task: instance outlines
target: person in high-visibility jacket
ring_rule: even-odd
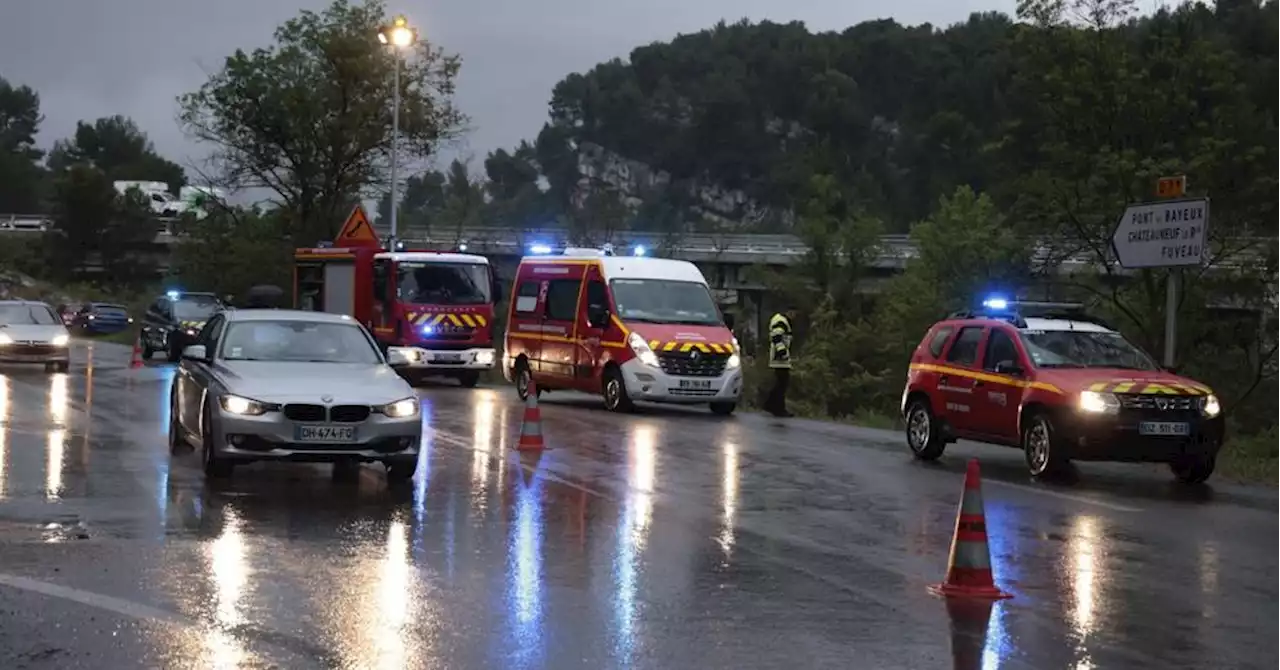
[[[786,409],[786,395],[792,363],[792,339],[793,335],[792,320],[795,311],[790,310],[774,314],[769,321],[769,365],[774,374],[774,382],[763,409],[779,417],[788,417],[792,414]]]

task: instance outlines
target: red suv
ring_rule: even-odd
[[[1016,303],[993,297],[984,302],[981,310],[956,313],[932,326],[913,354],[902,399],[908,446],[917,458],[931,461],[941,456],[946,445],[960,438],[1022,448],[1032,476],[1060,473],[1071,460],[1084,460],[1167,463],[1178,480],[1187,483],[1204,482],[1212,473],[1225,434],[1220,402],[1208,387],[1160,368],[1147,354],[1104,323],[1082,312],[1079,305],[1044,303]]]

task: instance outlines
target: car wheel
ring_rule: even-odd
[[[141,356],[142,360],[149,360],[154,355],[155,351],[150,345],[144,335],[139,338],[141,341]]]
[[[735,411],[737,403],[735,402],[714,402],[710,404],[710,411],[714,414],[722,416],[729,416]]]
[[[476,371],[465,371],[460,374],[459,379],[460,385],[465,388],[475,388],[478,384],[480,376],[480,373]]]
[[[206,409],[206,416],[201,419],[202,466],[206,477],[219,479],[229,477],[233,468],[231,461],[216,454],[213,442],[213,433],[209,417],[210,413]]]
[[[69,361],[60,361],[55,364],[55,372],[66,373],[69,371]]]
[[[1023,428],[1022,440],[1025,458],[1030,474],[1035,477],[1052,476],[1063,472],[1069,464],[1069,460],[1061,447],[1061,440],[1056,439],[1055,430],[1048,415],[1041,413],[1032,415]]]
[[[182,348],[180,344],[176,339],[171,337],[167,349],[167,360],[172,363],[176,363],[180,361],[181,357]]]
[[[932,461],[938,459],[944,452],[946,445],[938,420],[932,412],[928,402],[922,399],[916,399],[909,404],[907,413],[906,430],[907,443],[915,458],[925,461]]]
[[[634,408],[634,404],[629,397],[621,371],[615,367],[611,367],[606,370],[602,384],[605,407],[609,410],[615,412],[631,412]]]
[[[1216,456],[1200,456],[1180,459],[1169,464],[1171,470],[1178,481],[1184,484],[1199,484],[1205,482],[1213,473],[1216,466]]]
[[[532,378],[527,362],[522,359],[516,362],[515,386],[517,394],[521,401],[526,401],[528,397],[528,391]]]
[[[389,483],[397,483],[411,480],[416,471],[417,465],[416,457],[413,459],[399,459],[385,462],[387,479]]]
[[[170,452],[175,453],[187,446],[187,442],[180,423],[176,399],[175,395],[171,393],[170,406],[170,412],[168,430],[168,441]]]

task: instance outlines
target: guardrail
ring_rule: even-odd
[[[742,265],[756,264],[789,265],[798,263],[810,249],[798,236],[787,234],[690,234],[677,237],[634,231],[620,231],[608,237],[621,254],[628,254],[634,244],[692,261]],[[567,241],[568,231],[556,229],[470,228],[424,235],[421,231],[407,230],[401,240],[409,248],[456,248],[465,243],[467,252],[494,255],[525,256],[531,245],[563,246]],[[1062,274],[1084,269],[1099,269],[1096,257],[1090,253],[1062,253],[1063,245],[1037,245],[1032,263],[1041,266],[1055,265]],[[874,264],[878,268],[899,269],[918,254],[908,235],[896,234],[880,236],[880,256]],[[48,230],[52,222],[45,217],[0,214],[0,233],[39,233]],[[171,226],[177,219],[157,219],[159,229],[155,240],[156,244],[169,245],[177,240]],[[1259,252],[1255,249],[1221,265],[1229,268],[1240,267],[1247,260],[1255,260]],[[1233,246],[1250,248],[1251,241],[1274,249],[1275,239],[1241,238]],[[389,231],[376,225],[374,231],[385,238]]]

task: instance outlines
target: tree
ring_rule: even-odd
[[[84,164],[102,171],[109,180],[159,181],[168,184],[170,190],[175,193],[187,183],[182,167],[158,155],[152,143],[131,119],[119,115],[97,119],[94,123],[79,122],[71,139],[57,141],[49,156],[48,165],[54,171],[61,172],[73,165]]]
[[[293,247],[286,240],[287,219],[281,210],[260,213],[234,208],[221,208],[200,221],[184,220],[179,225],[180,241],[174,246],[171,259],[174,274],[184,285],[194,289],[244,296],[251,286],[266,284],[288,287],[291,281]]]
[[[106,174],[86,164],[77,162],[58,174],[53,187],[53,227],[46,236],[45,255],[51,266],[66,279],[85,276],[89,265],[97,265],[106,283],[121,286],[137,285],[155,276],[155,253],[152,248],[156,227],[148,207],[134,191],[124,198],[118,194]]]
[[[382,0],[367,0],[361,4],[336,0],[321,13],[306,11],[277,28],[274,45],[247,53],[239,50],[197,91],[180,97],[180,120],[190,136],[213,145],[215,168],[231,186],[269,188],[294,215],[288,230],[295,240],[332,239],[345,218],[344,204],[386,187],[391,143],[394,54],[379,45],[375,34],[389,21]],[[460,60],[422,40],[404,60],[400,74],[400,157],[407,162],[429,156],[442,141],[456,133],[465,119],[451,103]]]
[[[428,231],[436,223],[445,204],[445,196],[444,189],[447,179],[444,174],[436,170],[429,170],[420,175],[410,176],[405,182],[398,213],[397,225],[402,231],[417,230]],[[377,211],[379,222],[385,224],[390,220],[390,194],[388,190],[379,201]]]
[[[15,86],[0,77],[0,213],[32,214],[40,211],[43,186],[43,172],[38,163],[44,153],[35,146],[35,139],[42,119],[39,109],[39,95],[28,86]]]

